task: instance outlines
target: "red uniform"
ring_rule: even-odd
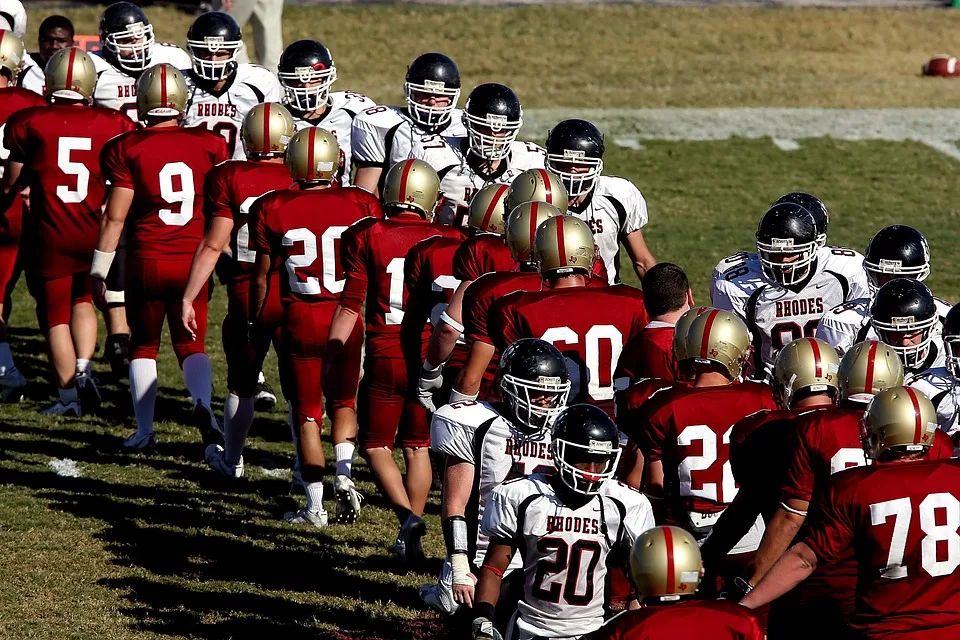
[[[601,287],[581,287],[512,294],[498,303],[491,313],[491,336],[501,350],[522,337],[539,338],[552,343],[579,367],[579,385],[573,385],[571,402],[588,402],[604,409],[610,417],[614,417],[615,370],[624,344],[633,338],[648,322],[641,291],[625,284]]]
[[[759,619],[748,609],[730,601],[713,601],[689,600],[684,602],[654,607],[648,607],[626,612],[612,619],[596,633],[590,636],[591,640],[659,640],[665,638],[673,640],[763,640],[766,636]]]
[[[615,393],[616,413],[616,420],[620,431],[636,441],[638,433],[645,427],[640,421],[640,412],[648,401],[662,394],[676,386],[686,386],[685,383],[659,378],[647,378]]]
[[[118,112],[102,108],[52,105],[33,107],[17,112],[6,123],[3,145],[10,151],[10,161],[23,163],[22,186],[31,188],[31,231],[35,244],[26,267],[37,276],[33,290],[39,296],[37,308],[40,325],[44,329],[69,323],[72,305],[92,301],[89,274],[90,265],[98,239],[106,186],[99,165],[100,152],[111,138],[136,128],[134,123]]]
[[[677,363],[673,354],[674,325],[652,320],[638,335],[625,346],[618,365],[617,377],[627,378],[632,381],[648,378],[659,378],[674,381],[677,377]]]
[[[845,556],[849,549],[855,550],[858,573],[855,612],[850,624],[867,638],[892,638],[943,639],[960,637],[960,506],[960,460],[881,463],[849,470],[832,477],[827,494],[812,518],[805,542],[822,562],[829,563]]]
[[[401,326],[410,293],[406,288],[404,280],[406,255],[417,243],[434,236],[459,237],[462,232],[451,227],[432,224],[413,214],[404,213],[388,219],[364,221],[343,234],[340,253],[346,279],[341,299],[343,307],[359,313],[365,301],[366,331],[366,358],[358,408],[360,435],[366,448],[393,447],[399,426],[401,446],[418,447],[429,445],[429,430],[425,410],[415,398],[410,382],[416,384],[420,369],[419,360],[415,369],[408,371],[401,347]]]
[[[254,251],[266,252],[284,267],[280,279],[280,295],[284,311],[282,326],[282,349],[289,364],[285,369],[285,388],[290,390],[299,425],[310,419],[319,422],[323,415],[321,377],[324,352],[333,314],[344,286],[343,269],[337,262],[336,240],[343,240],[351,226],[364,219],[381,216],[379,200],[359,188],[348,187],[311,191],[278,190],[261,197],[254,203],[250,216],[250,245]],[[362,328],[359,319],[350,339],[344,346],[344,362],[349,368],[337,372],[337,389],[327,389],[327,400],[333,408],[354,406],[359,378],[360,349],[362,344]]]
[[[208,172],[228,157],[226,142],[222,137],[200,128],[162,127],[130,132],[113,140],[102,150],[101,163],[103,175],[114,187],[134,190],[134,197],[126,222],[128,254],[126,269],[126,300],[131,331],[131,358],[156,358],[159,349],[164,316],[167,318],[174,350],[180,362],[194,353],[203,353],[207,319],[207,295],[206,284],[194,303],[198,328],[196,341],[192,340],[181,323],[181,302],[193,256],[204,234],[204,219],[202,213],[204,179]]]
[[[233,224],[230,240],[231,257],[228,267],[220,276],[227,283],[228,301],[228,312],[223,322],[223,340],[228,369],[228,386],[232,389],[248,387],[256,382],[256,372],[260,371],[271,340],[278,350],[283,311],[280,301],[279,262],[270,271],[267,299],[259,323],[266,331],[252,350],[246,334],[248,324],[250,282],[257,254],[250,246],[249,212],[257,198],[271,191],[288,188],[291,184],[289,169],[283,164],[248,161],[228,161],[212,169],[206,176],[204,188],[204,214],[206,218],[221,217],[229,219]]]
[[[454,256],[453,267],[453,275],[461,281],[472,281],[487,273],[515,270],[517,266],[502,236],[490,233],[477,233],[466,238]]]
[[[8,210],[0,212],[0,294],[7,300],[15,284],[14,274],[17,270],[17,257],[22,228],[23,202],[18,191],[13,198]],[[34,92],[18,87],[0,88],[0,139],[3,139],[3,132],[8,121],[15,113],[28,108],[46,104],[43,98]],[[9,149],[4,146],[2,152],[4,160],[8,154]]]

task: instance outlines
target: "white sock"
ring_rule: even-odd
[[[335,445],[336,471],[337,475],[345,475],[351,478],[352,466],[352,462],[356,447],[353,443],[340,443]]]
[[[233,393],[229,393],[224,404],[224,425],[225,459],[228,464],[238,465],[254,416],[254,398],[241,398]]]
[[[76,363],[76,370],[78,374],[85,376],[90,376],[92,372],[92,362],[88,359],[77,358]]]
[[[7,342],[0,342],[0,370],[15,369],[16,367],[13,358],[9,343]]]
[[[307,496],[307,503],[306,507],[309,511],[318,512],[323,511],[322,499],[323,499],[323,482],[303,483]]]
[[[60,402],[65,405],[74,402],[78,402],[78,392],[76,386],[73,386],[68,388],[59,388],[58,393]]]
[[[153,425],[155,404],[157,395],[157,360],[145,358],[132,359],[129,368],[129,376],[132,399],[137,425],[137,434],[142,435],[148,435],[153,433]]]
[[[209,409],[211,404],[212,384],[212,369],[210,361],[207,355],[202,352],[188,356],[182,363],[182,370],[184,383],[193,400],[194,404],[200,403]]]

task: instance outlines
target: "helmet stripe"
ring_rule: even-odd
[[[876,353],[879,342],[873,341],[870,345],[868,353],[865,378],[865,393],[873,394],[874,369]]]
[[[316,136],[316,127],[309,127],[307,158],[308,170],[306,178],[308,180],[314,180],[315,178],[316,167],[315,160],[314,148]]]
[[[498,186],[497,190],[484,214],[480,227],[482,230],[486,230],[490,220],[497,206],[503,206],[502,197],[504,193],[510,187],[506,183]]]
[[[535,201],[531,203],[530,212],[531,215],[529,225],[529,236],[531,251],[533,245],[538,225],[537,226],[538,214],[538,209],[539,203]],[[529,253],[526,259],[530,259]]]
[[[160,101],[161,107],[167,107],[167,80],[166,65],[161,63],[160,68]]]
[[[550,204],[554,204],[553,199],[552,187],[549,175],[545,169],[537,169],[538,173],[539,173],[544,184],[545,198],[545,202]]]
[[[408,177],[415,161],[411,159],[406,161],[402,170],[399,191],[399,197],[401,202],[406,202],[407,194],[406,192]]]
[[[672,594],[676,592],[675,575],[675,567],[672,530],[668,526],[662,528],[663,535],[666,549],[666,563],[665,590],[667,594]]]
[[[701,349],[700,358],[707,358],[709,354],[710,335],[712,331],[712,328],[716,318],[719,313],[719,309],[714,309],[708,314],[701,339]]]
[[[920,444],[922,440],[922,422],[921,411],[918,398],[915,391],[909,387],[903,387],[911,400],[915,416],[915,429],[914,444]]]
[[[264,147],[266,147],[260,151],[266,152],[272,150],[270,131],[270,102],[264,103],[262,130],[262,135]]]
[[[811,347],[813,353],[815,368],[815,377],[819,378],[823,377],[820,348],[815,338],[808,338],[807,340]]]
[[[558,256],[560,260],[560,267],[567,267],[567,258],[564,240],[564,229],[563,216],[557,217],[556,237],[558,252]]]
[[[65,89],[70,90],[73,84],[73,67],[75,60],[77,49],[76,47],[71,47],[70,50],[68,64],[67,66],[65,83],[66,85]]]

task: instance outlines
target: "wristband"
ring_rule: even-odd
[[[90,275],[101,280],[105,280],[117,252],[103,252],[95,250],[90,271]]]
[[[446,544],[447,554],[452,557],[456,554],[462,554],[466,555],[468,552],[468,533],[466,519],[462,516],[451,516],[442,520],[442,527],[444,540]]]
[[[422,366],[421,377],[427,380],[433,380],[441,375],[442,367],[443,365],[436,366],[425,360]]]
[[[442,321],[457,331],[462,334],[464,332],[464,328],[463,324],[457,321],[450,316],[445,311],[441,313],[440,320]]]
[[[470,566],[468,558],[465,553],[456,553],[450,557],[452,580],[452,585],[468,586],[472,586],[474,582],[470,575]]]
[[[740,589],[744,595],[749,594],[755,587],[749,582],[745,579],[739,576],[734,579],[734,585]]]
[[[451,404],[459,402],[468,402],[476,400],[479,394],[474,394],[470,395],[461,393],[454,389],[450,393],[449,403]]]

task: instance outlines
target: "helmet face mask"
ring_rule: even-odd
[[[449,125],[461,93],[461,85],[459,71],[454,61],[444,54],[436,53],[426,53],[416,58],[408,68],[404,85],[404,92],[409,116],[418,126],[427,131],[438,131]]]
[[[558,175],[569,196],[574,198],[588,194],[595,188],[597,180],[602,173],[603,167],[602,157],[605,149],[602,133],[591,122],[578,119],[569,119],[561,122],[549,132],[547,139],[546,167]]]
[[[516,341],[505,349],[501,357],[498,370],[499,384],[506,402],[512,413],[512,421],[518,430],[528,435],[538,435],[552,426],[555,420],[565,407],[571,388],[566,361],[558,349],[551,344],[542,340],[527,338]]]
[[[502,160],[510,154],[511,145],[516,139],[522,126],[522,111],[519,100],[514,92],[506,86],[494,83],[480,85],[470,92],[463,114],[463,122],[467,132],[469,153],[488,161]]]
[[[581,495],[594,495],[600,492],[607,481],[614,476],[620,458],[619,431],[611,419],[599,407],[579,403],[566,408],[557,418],[553,426],[551,448],[558,476],[567,488]]]
[[[151,66],[152,47],[155,42],[154,29],[144,12],[136,5],[129,2],[118,2],[106,8],[100,19],[99,34],[102,47],[114,64],[127,73],[134,74],[141,72]]]
[[[772,281],[784,286],[794,286],[808,278],[813,270],[819,248],[815,221],[813,216],[806,208],[794,203],[781,203],[775,205],[765,213],[759,224],[756,236],[757,253],[764,275]]]
[[[222,12],[209,12],[198,17],[189,30],[187,38],[187,48],[192,60],[193,73],[199,78],[210,81],[221,81],[235,72],[240,51],[243,44],[239,27],[232,17]]]
[[[934,336],[934,328],[938,320],[935,303],[932,295],[927,287],[918,281],[905,278],[898,278],[887,283],[878,290],[870,309],[871,323],[881,341],[897,353],[906,368],[910,369],[920,367],[928,357]]]
[[[946,352],[946,366],[951,375],[956,379],[960,379],[960,305],[956,305],[948,312],[944,322],[942,333],[942,338]]]
[[[337,77],[336,66],[326,47],[317,41],[309,40],[302,40],[293,43],[286,48],[281,56],[278,67],[278,78],[284,91],[285,102],[290,108],[303,113],[311,113],[328,102],[330,90]]]
[[[804,192],[792,192],[786,194],[777,200],[773,205],[784,203],[793,203],[798,205],[810,212],[814,219],[816,228],[816,241],[819,248],[825,247],[827,242],[827,232],[829,221],[829,213],[826,207],[822,201],[814,195]]]

